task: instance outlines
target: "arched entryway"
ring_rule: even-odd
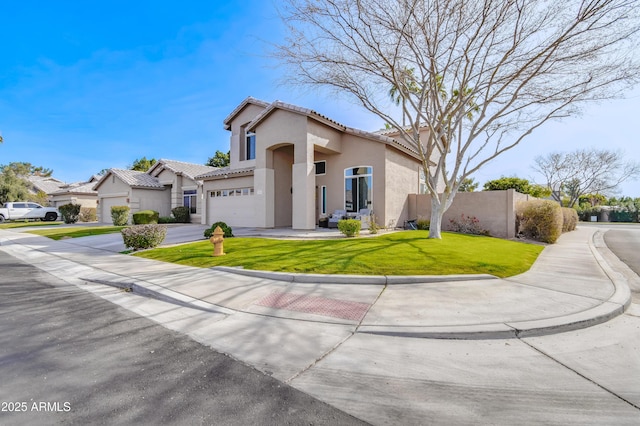
[[[292,187],[293,187],[292,176],[292,167],[294,163],[294,146],[291,144],[283,144],[271,149],[272,153],[272,167],[274,171],[274,227],[292,227],[293,204]]]

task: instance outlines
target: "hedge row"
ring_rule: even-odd
[[[577,212],[571,208],[563,208],[557,202],[549,200],[531,200],[519,204],[517,208],[517,224],[519,232],[527,238],[547,243],[555,243],[562,233],[575,230],[578,220]]]

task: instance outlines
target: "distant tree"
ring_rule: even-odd
[[[601,194],[596,194],[590,193],[588,194],[580,195],[578,203],[579,205],[583,205],[587,204],[592,207],[600,205],[603,205],[608,202],[607,197]]]
[[[45,205],[47,204],[47,196],[43,193],[33,193],[31,190],[32,185],[28,180],[29,176],[50,177],[53,172],[52,170],[39,166],[34,166],[30,163],[26,162],[13,162],[6,165],[0,165],[0,203],[16,201],[33,201]]]
[[[205,165],[213,167],[217,167],[220,168],[228,166],[230,163],[230,150],[226,154],[218,150],[217,150],[212,158],[211,156]]]
[[[499,179],[489,181],[484,184],[483,191],[515,189],[518,193],[527,194],[539,198],[545,198],[551,195],[551,191],[541,185],[531,183],[526,179],[515,177],[502,177]]]
[[[551,153],[545,156],[539,156],[535,158],[534,170],[538,171],[546,180],[546,186],[553,191],[552,195],[556,200],[561,202],[564,196],[568,199],[568,207],[573,207],[582,195],[592,193],[601,193],[606,194],[612,192],[623,182],[629,179],[636,179],[640,174],[640,164],[630,160],[626,160],[622,151],[592,149],[580,149],[569,153],[559,152]]]
[[[460,184],[458,191],[461,192],[473,192],[478,188],[479,184],[480,183],[476,182],[473,178],[464,178]]]
[[[148,171],[157,161],[155,158],[147,159],[146,157],[142,157],[142,158],[134,160],[133,164],[128,169],[132,170],[144,172]]]
[[[15,201],[23,201],[28,199],[30,184],[25,178],[16,174],[14,169],[3,166],[0,175],[0,203]]]
[[[3,171],[11,170],[18,176],[26,178],[26,177],[31,176],[50,177],[54,171],[51,169],[45,168],[41,166],[35,166],[28,162],[12,162],[8,164],[0,166],[0,173],[5,172]]]

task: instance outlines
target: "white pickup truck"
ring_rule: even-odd
[[[58,209],[51,207],[44,207],[38,204],[30,202],[6,202],[0,210],[0,223],[9,220],[25,220],[29,219],[34,220],[39,219],[43,221],[56,221],[60,216]]]

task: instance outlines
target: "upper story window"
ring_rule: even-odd
[[[245,149],[246,156],[246,160],[251,160],[255,159],[256,155],[256,136],[255,132],[247,132],[245,138],[246,142]]]
[[[319,161],[314,163],[315,165],[315,174],[318,175],[325,175],[326,173],[326,161],[322,160],[324,161]]]
[[[423,169],[421,168],[419,172],[419,194],[426,194],[428,191],[426,182],[427,182],[425,173]]]

